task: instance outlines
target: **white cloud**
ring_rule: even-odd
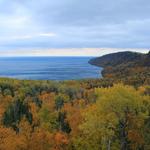
[[[101,56],[106,54],[111,53],[122,51],[131,51],[147,53],[148,51],[148,49],[127,49],[109,48],[70,48],[64,49],[60,48],[62,49],[40,49],[28,50],[24,49],[14,50],[13,51],[11,50],[0,51],[0,56],[3,57],[7,56],[11,57],[18,56]]]
[[[44,37],[48,37],[46,38],[50,37],[54,37],[57,35],[54,33],[49,33],[51,32],[47,33],[38,33],[32,34],[18,35],[5,36],[4,38],[4,36],[0,36],[0,40],[4,40],[2,41],[7,40],[7,41],[10,40],[23,40],[37,38]]]
[[[48,37],[53,37],[57,35],[54,33],[40,33],[39,36]],[[37,34],[37,36],[38,36],[38,35]]]

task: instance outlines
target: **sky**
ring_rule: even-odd
[[[142,52],[147,52],[150,48],[150,0],[0,0],[0,56],[72,56],[98,56],[109,53],[120,51],[129,51],[127,50]]]

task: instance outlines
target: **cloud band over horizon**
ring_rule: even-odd
[[[101,56],[110,53],[128,51],[138,52],[145,53],[146,53],[150,50],[146,49],[132,49],[126,48],[122,49],[116,48],[68,48],[64,49],[43,49],[45,50],[39,49],[33,49],[27,52],[26,48],[25,50],[10,50],[0,51],[0,56],[3,57],[8,57],[31,56]]]

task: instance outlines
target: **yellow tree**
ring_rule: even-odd
[[[111,150],[109,149],[120,150],[137,149],[143,147],[144,141],[142,130],[144,126],[144,122],[147,116],[146,108],[145,108],[143,103],[146,97],[139,95],[141,94],[131,87],[118,84],[111,88],[99,88],[95,90],[95,91],[98,96],[96,103],[88,107],[83,114],[84,121],[80,128],[81,130],[80,136],[75,142],[77,149],[97,150],[102,149],[106,149]]]

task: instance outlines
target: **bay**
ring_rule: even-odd
[[[93,78],[100,78],[101,76],[101,68],[90,65],[88,62],[91,58],[92,57],[1,57],[0,60],[0,77],[6,77],[20,79],[42,80],[65,80]]]

